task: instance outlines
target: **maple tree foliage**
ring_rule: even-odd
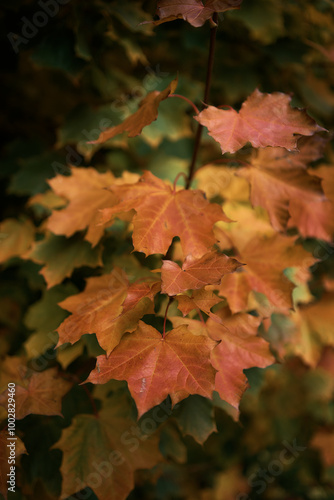
[[[305,465],[298,477],[305,477],[314,464],[327,472],[333,464],[333,418],[326,406],[332,405],[334,345],[333,333],[334,289],[333,271],[334,193],[330,124],[326,110],[316,121],[317,107],[310,112],[294,105],[285,81],[275,88],[264,78],[261,85],[247,83],[246,73],[236,77],[243,83],[240,93],[232,78],[233,56],[219,92],[214,80],[213,59],[217,34],[222,23],[232,49],[242,52],[236,40],[243,22],[250,34],[247,46],[254,47],[259,37],[269,53],[277,30],[277,40],[288,35],[282,27],[297,5],[274,7],[274,1],[259,0],[256,9],[239,0],[157,0],[155,20],[145,2],[136,1],[127,12],[120,2],[93,2],[86,12],[76,11],[74,60],[95,60],[81,31],[91,17],[90,12],[97,8],[106,39],[121,60],[112,78],[105,67],[85,76],[70,73],[71,99],[86,77],[91,95],[101,94],[103,105],[78,106],[67,120],[58,130],[55,149],[68,143],[78,143],[67,155],[65,169],[53,161],[53,175],[35,176],[37,162],[46,163],[43,156],[25,164],[26,150],[8,189],[19,197],[25,212],[15,219],[12,205],[0,226],[0,258],[5,279],[13,269],[19,286],[10,288],[9,299],[0,296],[0,413],[3,424],[0,430],[0,494],[7,500],[8,463],[2,457],[6,453],[9,383],[15,384],[16,459],[20,500],[81,498],[121,500],[128,498],[190,499],[250,498],[252,470],[250,457],[265,455],[273,443],[291,450],[288,440],[309,443]],[[136,80],[126,67],[149,64],[145,52],[151,43],[153,60],[165,53],[170,68],[169,37],[180,36],[177,27],[185,33],[186,47],[203,46],[201,33],[210,32],[205,88],[193,82],[197,62],[189,71],[190,55],[173,73],[161,77],[148,70],[152,80],[106,106],[116,88],[129,89]],[[33,458],[34,443],[27,433],[30,424],[41,432],[41,456],[48,454],[51,466],[40,474]],[[284,478],[278,486],[267,480],[265,498],[306,496],[299,491],[287,492]],[[327,58],[331,64],[330,49],[308,40],[303,23],[298,34],[307,49]],[[308,16],[330,31],[322,12],[309,6]],[[312,420],[307,437],[297,429],[296,418]],[[91,135],[81,128],[93,118],[101,121]],[[237,442],[230,462],[223,453],[233,439]],[[297,104],[314,89],[300,87]],[[57,485],[50,485],[51,467],[57,467]],[[317,473],[305,487],[317,489]],[[102,64],[116,62],[110,51]],[[281,15],[275,24],[270,15],[279,11]],[[162,44],[150,41],[154,32]],[[46,55],[35,54],[37,65]],[[164,489],[172,477],[171,493]],[[25,171],[31,172],[32,180],[26,181]],[[166,24],[180,19],[189,23]],[[187,482],[180,475],[195,479]],[[220,40],[220,49],[228,47]]]

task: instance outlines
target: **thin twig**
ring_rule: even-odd
[[[169,301],[166,308],[164,319],[163,329],[163,333],[162,337],[164,340],[166,333],[166,327],[167,313],[170,306],[174,299],[173,297],[169,297]]]
[[[207,104],[209,100],[213,67],[214,59],[214,55],[216,35],[217,29],[218,15],[215,11],[212,18],[215,26],[211,28],[210,33],[210,41],[209,54],[207,68],[206,80],[204,96],[204,103]],[[185,189],[189,189],[194,176],[196,163],[202,135],[203,127],[201,124],[198,124],[195,139],[193,154],[191,162],[189,168],[189,172],[187,181]]]
[[[199,114],[199,111],[195,104],[189,99],[186,97],[182,95],[178,94],[171,94],[167,97],[169,98],[173,97],[177,97],[185,101],[192,106],[196,114]]]

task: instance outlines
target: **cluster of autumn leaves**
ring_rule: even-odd
[[[42,206],[52,213],[37,230],[29,221],[8,219],[2,223],[1,232],[9,236],[1,243],[1,262],[16,255],[43,265],[41,273],[50,289],[72,275],[74,269],[84,266],[101,269],[100,275],[88,278],[84,290],[61,301],[59,305],[70,314],[58,327],[58,348],[79,342],[85,334],[94,334],[105,353],[97,356],[97,363],[86,381],[98,385],[113,380],[126,381],[140,417],[170,396],[173,406],[193,394],[211,398],[214,391],[233,408],[230,413],[237,419],[240,400],[248,384],[244,369],[269,365],[289,355],[298,355],[311,367],[319,366],[324,346],[334,345],[331,332],[334,291],[333,281],[326,279],[322,284],[326,292],[316,301],[309,291],[310,267],[327,258],[331,249],[320,242],[331,243],[334,230],[334,193],[332,167],[327,165],[310,166],[323,156],[328,139],[324,130],[304,111],[290,107],[290,97],[281,93],[264,94],[256,89],[239,110],[208,106],[193,117],[220,146],[222,153],[235,154],[227,167],[212,163],[199,168],[193,181],[197,188],[184,189],[165,181],[146,171],[141,176],[127,172],[117,178],[109,171],[102,173],[93,168],[72,167],[70,176],[57,175],[49,181],[51,191],[31,197],[28,204]],[[77,456],[82,452],[76,436],[81,435],[90,450],[95,450],[94,436],[102,430],[108,435],[107,443],[99,442],[99,454],[108,456],[110,448],[125,450],[114,430],[116,423],[125,430],[134,423],[123,418],[120,399],[117,408],[105,407],[97,415],[79,415],[55,446],[63,450],[63,492],[70,494],[89,484],[100,498],[125,498],[133,486],[133,472],[136,468],[151,467],[160,460],[157,437],[152,436],[137,453],[128,453],[127,458],[116,470],[120,477],[107,478],[103,487],[94,487],[87,481],[90,471],[88,460],[78,480]],[[61,411],[61,399],[75,382],[50,369],[42,373],[22,372],[22,358],[11,358],[4,363],[2,382],[17,381],[18,420],[29,414],[58,415]],[[127,276],[121,267],[114,266],[111,272],[103,273],[102,256],[106,231],[112,231],[116,220],[121,220],[132,239],[134,251],[159,258],[160,266],[139,279]],[[194,2],[159,1],[157,24],[181,17],[197,28],[215,13],[239,7],[241,0]],[[137,111],[122,123],[103,132],[95,143],[102,144],[123,132],[133,138],[157,118],[160,103],[175,92],[177,84],[175,79],[162,91],[154,91],[147,95]],[[272,313],[286,318],[290,327],[267,343]],[[149,313],[164,318],[163,330],[159,331],[142,320]],[[305,249],[300,237],[320,239],[311,253]],[[254,148],[240,159],[237,152],[250,143]],[[0,397],[0,405],[6,407],[5,391]],[[162,296],[162,307],[157,311],[157,298]],[[37,232],[44,237],[34,242]],[[173,329],[166,328],[167,318]],[[18,454],[25,452],[20,444]]]

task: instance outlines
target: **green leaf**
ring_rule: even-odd
[[[178,424],[183,434],[192,436],[198,443],[203,444],[212,433],[217,431],[214,416],[214,411],[212,402],[206,398],[198,395],[191,395],[179,404],[180,406],[175,417]]]

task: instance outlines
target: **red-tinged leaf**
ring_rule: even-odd
[[[234,153],[244,146],[249,141],[253,147],[264,147],[268,146],[281,147],[291,150],[297,150],[297,139],[301,136],[309,136],[319,131],[325,130],[320,126],[302,110],[290,107],[291,97],[282,93],[277,92],[270,94],[263,94],[257,88],[243,104],[240,111],[219,109],[213,106],[209,106],[195,117],[198,122],[207,127],[211,136],[220,144],[223,154],[227,152]]]
[[[234,271],[243,264],[234,259],[229,257],[224,254],[220,254],[216,252],[209,252],[199,259],[196,260],[189,256],[185,260],[181,268],[174,261],[164,260],[161,270],[162,292],[171,296],[176,295],[190,289],[197,289],[202,288],[206,285],[211,284],[219,284],[223,275]]]
[[[330,467],[334,465],[334,432],[327,429],[321,429],[314,435],[310,443],[312,447],[318,449],[322,457],[324,463],[326,467]]]
[[[61,498],[64,499],[81,490],[85,489],[85,496],[88,492],[87,487],[91,488],[100,500],[125,500],[135,485],[134,474],[137,469],[150,469],[163,459],[159,451],[159,436],[157,432],[152,435],[144,434],[133,419],[121,409],[116,403],[100,411],[98,416],[88,415],[76,415],[73,419],[72,424],[64,430],[60,439],[53,447],[62,450],[63,454],[61,472],[63,477]]]
[[[23,454],[27,453],[26,449],[21,439],[17,436],[13,436],[11,440],[7,430],[4,429],[0,431],[0,492],[6,500],[8,499],[8,489],[11,485],[6,482],[10,480],[9,474],[10,468],[9,457],[13,458],[12,452],[16,458],[15,463],[15,469],[17,470],[17,466],[18,462],[17,458]],[[18,475],[15,471],[15,477]]]
[[[332,242],[334,233],[334,203],[328,200],[324,199],[324,196],[305,196],[289,200],[289,206],[290,218],[288,222],[288,227],[296,227],[301,235],[305,238],[312,237],[325,240],[325,241]]]
[[[189,331],[194,335],[199,336],[208,336],[208,335],[205,322],[203,321],[196,320],[185,317],[177,316],[173,316],[168,319],[172,322],[174,329],[181,326],[187,326]]]
[[[277,318],[271,333],[271,343],[273,347],[279,354],[282,359],[291,355],[301,357],[305,363],[313,368],[317,367],[323,355],[323,349],[326,345],[334,347],[333,329],[334,313],[334,293],[324,293],[320,300],[311,303],[306,305],[302,305],[297,308],[286,317],[282,316]]]
[[[0,223],[0,263],[4,262],[12,257],[24,255],[34,241],[35,229],[33,225],[29,220],[21,221],[9,218]]]
[[[286,278],[283,272],[286,268],[295,266],[306,269],[315,263],[316,259],[300,246],[295,244],[296,238],[283,236],[278,234],[272,236],[260,235],[252,237],[248,236],[248,241],[241,236],[239,241],[238,230],[231,232],[231,236],[238,253],[238,257],[245,265],[240,272],[245,273],[245,279],[238,277],[233,277],[226,281],[223,280],[218,293],[223,296],[229,297],[235,300],[235,291],[232,290],[240,284],[243,292],[243,301],[234,301],[234,312],[246,302],[247,281],[250,289],[264,294],[270,301],[274,305],[281,310],[286,310],[293,307],[291,295],[294,287],[291,281]]]
[[[195,27],[201,27],[207,20],[211,18],[214,12],[224,12],[233,9],[239,9],[242,2],[242,0],[207,0],[204,6],[201,0],[189,0],[185,1],[181,0],[158,0],[157,15],[159,16],[159,20],[154,22],[155,26],[159,24],[177,19],[183,19]]]
[[[248,302],[248,296],[252,289],[248,279],[247,271],[245,272],[239,272],[233,273],[229,275],[224,276],[221,282],[220,293],[227,299],[230,310],[234,313],[247,310]]]
[[[48,181],[51,187],[56,194],[63,197],[69,201],[68,207],[58,210],[54,210],[48,221],[47,226],[53,233],[70,237],[76,232],[88,228],[85,239],[95,246],[103,235],[104,230],[104,226],[97,225],[97,216],[99,216],[99,209],[111,206],[116,202],[116,198],[114,194],[105,188],[109,187],[114,182],[115,178],[111,172],[99,173],[95,168],[71,168],[71,176],[66,176],[59,175]]]
[[[334,203],[334,166],[323,165],[322,166],[309,172],[319,177],[322,179],[322,184],[323,190],[325,194],[328,199],[329,200]]]
[[[314,199],[318,200],[322,196],[322,192],[320,180],[315,177],[308,174],[306,170],[300,168],[275,170],[272,167],[267,169],[261,168],[249,167],[241,170],[239,174],[248,180],[251,186],[251,201],[253,206],[260,206],[266,209],[269,215],[272,226],[277,231],[282,231],[286,229],[287,223],[290,216],[289,209],[293,200],[306,199],[307,203]]]
[[[274,363],[275,360],[269,350],[269,344],[263,339],[257,336],[257,329],[261,320],[253,316],[245,314],[237,314],[232,316],[223,318],[221,324],[209,318],[207,322],[207,328],[210,336],[215,340],[220,340],[220,342],[211,352],[211,358],[212,364],[217,370],[215,382],[215,389],[219,394],[222,399],[226,401],[234,407],[238,408],[241,397],[247,386],[247,379],[242,370],[253,367],[259,367],[263,368]]]
[[[72,384],[59,376],[56,368],[52,368],[42,372],[34,372],[26,377],[22,377],[16,386],[15,391],[15,413],[16,419],[21,419],[30,414],[49,415],[58,415],[62,416],[61,411],[62,398],[70,389]],[[7,389],[0,396],[0,405],[6,408],[8,396]]]
[[[166,99],[170,94],[174,92],[177,86],[177,77],[162,91],[158,91],[156,90],[148,94],[142,101],[138,110],[133,114],[127,118],[120,124],[102,132],[97,140],[91,142],[94,144],[101,144],[121,133],[127,132],[128,137],[134,137],[140,134],[143,128],[157,119],[158,115],[158,110],[160,102]]]
[[[209,361],[210,352],[216,344],[207,337],[192,335],[186,326],[181,326],[167,333],[165,338],[154,328],[140,321],[139,326],[135,333],[125,336],[109,357],[99,355],[96,369],[91,372],[87,381],[97,384],[104,383],[111,379],[126,380],[131,394],[137,405],[139,418],[150,409],[163,401],[170,394],[173,404],[191,394],[197,394],[211,398],[215,372]]]
[[[89,242],[83,240],[79,235],[75,235],[69,238],[48,233],[44,240],[35,242],[31,250],[24,257],[30,259],[39,264],[45,264],[39,273],[44,276],[48,289],[62,282],[66,277],[70,277],[74,269],[85,266],[95,267],[102,266],[102,246],[92,248]]]
[[[58,305],[72,313],[58,328],[59,340],[57,346],[68,342],[72,344],[78,341],[82,335],[95,333],[102,348],[109,354],[119,343],[124,333],[134,331],[137,327],[138,321],[142,316],[153,312],[153,298],[160,288],[160,283],[154,282],[129,284],[125,274],[121,269],[115,268],[111,274],[87,279],[87,285],[85,290],[79,294],[69,297]]]
[[[210,314],[211,308],[218,303],[221,302],[221,299],[215,295],[212,291],[203,289],[193,290],[192,296],[184,295],[182,294],[175,297],[178,303],[178,308],[184,316],[188,315],[191,311],[195,309],[199,309],[205,312],[206,314]]]
[[[307,196],[289,199],[289,207],[290,219],[288,223],[288,227],[296,227],[303,237],[313,237],[331,242],[334,234],[334,188],[333,175],[334,169],[329,166],[321,166],[320,168],[307,170],[312,176],[316,176],[321,179],[321,184],[326,197],[322,195]]]
[[[181,190],[174,192],[172,188],[163,181],[146,171],[136,185],[125,185],[111,188],[120,199],[119,203],[112,208],[102,210],[101,222],[106,223],[119,214],[135,210],[136,212],[133,218],[133,239],[134,249],[147,255],[158,253],[165,255],[174,237],[180,237],[183,252],[186,256],[190,254],[195,258],[200,258],[213,246],[216,241],[213,231],[213,225],[218,221],[229,221],[219,205],[208,202],[202,192],[198,190]]]

